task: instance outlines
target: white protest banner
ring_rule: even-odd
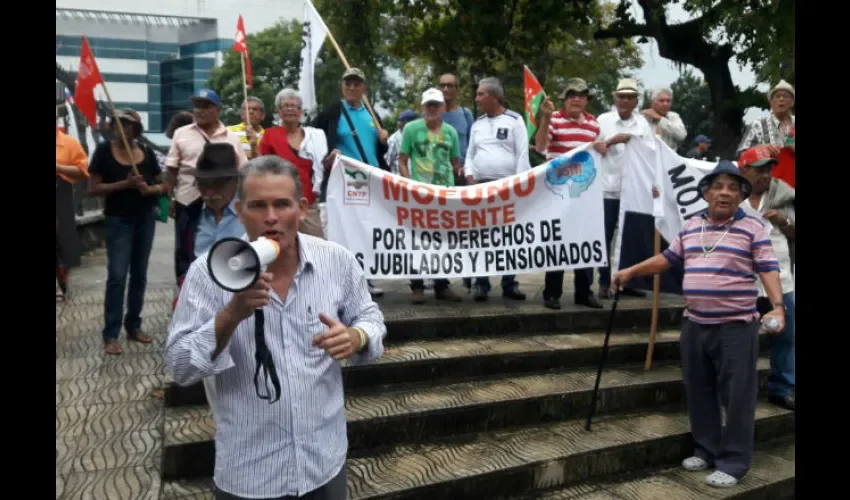
[[[329,178],[326,206],[328,223],[327,237],[352,251],[370,278],[387,279],[411,279],[492,276],[603,266],[607,265],[604,237],[603,208],[598,154],[586,146],[528,171],[496,181],[464,187],[446,187],[424,184],[392,174],[340,155]]]

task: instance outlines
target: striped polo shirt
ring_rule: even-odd
[[[718,226],[708,218],[706,210],[686,220],[683,228],[663,254],[672,265],[684,265],[683,293],[686,301],[685,316],[696,323],[715,324],[736,321],[748,322],[758,318],[756,303],[758,292],[756,285],[757,274],[773,271],[779,272],[779,264],[771,243],[766,226],[757,218],[746,214],[740,207],[731,220]],[[707,257],[704,253],[704,248],[713,250]]]
[[[569,117],[562,108],[553,113],[549,126],[549,145],[546,156],[547,160],[553,159],[587,143],[595,141],[601,132],[595,117],[587,112],[583,112],[585,121],[581,123]]]

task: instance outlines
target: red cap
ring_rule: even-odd
[[[739,168],[751,167],[757,167],[765,165],[769,163],[775,164],[778,163],[778,159],[773,158],[768,148],[763,146],[759,146],[748,149],[741,154],[738,161]]]

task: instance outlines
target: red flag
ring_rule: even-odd
[[[235,37],[235,41],[233,47],[233,51],[244,54],[245,62],[245,74],[247,86],[252,89],[252,77],[249,53],[248,51],[246,34],[243,19],[241,15],[238,16],[237,29]]]
[[[88,119],[89,123],[93,125],[97,123],[96,103],[94,94],[94,90],[97,85],[104,83],[95,59],[88,43],[87,38],[83,35],[79,66],[75,88],[74,97],[75,102],[81,113]]]
[[[795,151],[788,147],[795,143],[795,125],[792,125],[791,129],[788,134],[785,144],[780,150],[779,158],[778,159],[779,163],[773,169],[772,176],[783,180],[793,188],[796,188],[795,183]]]

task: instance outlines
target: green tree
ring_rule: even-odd
[[[780,78],[795,82],[794,49],[795,0],[636,0],[645,20],[639,23],[631,13],[632,0],[620,0],[616,10],[616,20],[609,24],[600,23],[595,36],[599,39],[614,39],[624,40],[636,37],[643,43],[652,38],[657,42],[660,55],[674,62],[690,65],[702,71],[710,91],[712,112],[716,118],[713,136],[713,146],[720,155],[732,155],[742,132],[744,111],[751,106],[767,107],[765,95],[753,87],[742,90],[733,83],[729,63],[734,59],[743,65],[753,67],[760,81],[773,86]],[[688,22],[670,24],[667,18],[667,7],[677,3],[693,16]],[[595,0],[578,0],[587,5]]]
[[[286,87],[297,88],[300,72],[301,24],[297,22],[280,22],[266,30],[246,36],[251,60],[253,88],[248,89],[248,95],[262,99],[266,110],[266,116],[263,127],[270,126],[276,112],[273,108],[275,94]],[[210,87],[218,92],[222,102],[222,121],[229,125],[240,123],[240,108],[244,99],[241,66],[241,54],[233,52],[226,52],[222,66],[213,69],[209,83]]]
[[[608,102],[617,80],[642,64],[636,44],[594,40],[593,21],[613,20],[615,13],[612,7],[598,0],[589,3],[558,0],[494,0],[485,2],[472,0],[423,0],[415,2],[390,2],[388,8],[394,23],[394,35],[389,43],[390,52],[398,57],[416,57],[428,62],[434,84],[438,75],[444,72],[456,73],[461,79],[461,99],[468,104],[474,97],[474,83],[486,76],[498,76],[505,88],[507,106],[520,112],[524,105],[523,64],[528,65],[549,95],[557,95],[566,78],[580,76],[588,80],[598,98],[593,105],[602,108]]]

